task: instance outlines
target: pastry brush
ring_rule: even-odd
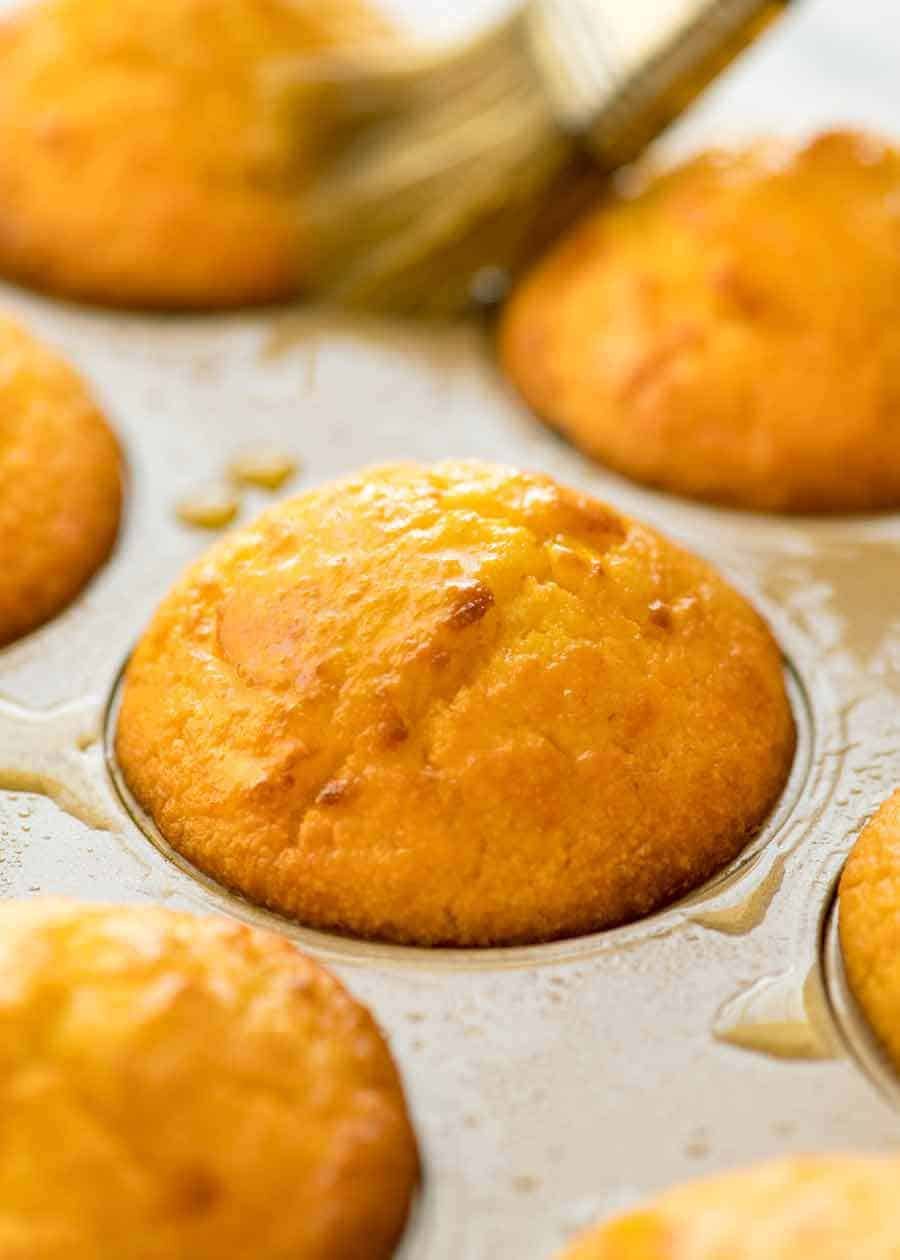
[[[322,159],[309,210],[317,263],[314,282],[320,296],[343,305],[408,314],[453,314],[477,299],[499,298],[506,277],[526,260],[546,235],[565,225],[596,190],[598,179],[633,159],[787,4],[789,0],[533,0],[466,46],[438,52],[420,52],[389,44],[348,58],[309,65],[300,73],[317,76],[321,99],[330,102],[327,152]]]

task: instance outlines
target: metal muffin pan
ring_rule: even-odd
[[[0,654],[0,896],[53,894],[229,913],[282,930],[334,969],[381,1020],[402,1068],[425,1158],[426,1183],[402,1250],[403,1260],[548,1260],[574,1229],[671,1182],[793,1150],[894,1147],[900,1137],[897,1083],[845,989],[832,909],[835,881],[858,829],[900,778],[900,517],[788,520],[715,510],[645,491],[588,463],[526,414],[497,377],[485,332],[472,326],[439,332],[363,323],[298,308],[218,317],[154,317],[81,309],[5,287],[0,302],[69,354],[87,376],[124,441],[130,468],[127,514],[117,552],[80,600],[48,626]],[[227,893],[173,857],[121,791],[110,749],[117,679],[133,643],[178,572],[210,539],[177,523],[174,502],[220,475],[237,450],[261,440],[295,452],[304,467],[288,493],[374,461],[471,455],[544,470],[655,524],[715,562],[766,614],[784,650],[800,737],[791,783],[767,827],[732,867],[685,901],[629,928],[537,947],[489,951],[426,951],[363,943],[297,928]],[[674,152],[707,140],[850,121],[900,135],[900,96],[894,78],[900,35],[892,0],[848,8],[837,0],[809,0],[718,87],[662,147]],[[418,17],[448,18],[439,0],[394,0]],[[270,498],[247,494],[245,521]]]

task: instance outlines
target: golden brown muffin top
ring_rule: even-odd
[[[60,0],[40,0],[0,22],[0,272],[42,288],[113,305],[210,307],[276,300],[300,289],[309,261],[300,201],[317,148],[321,101],[315,92],[286,91],[285,66],[300,57],[386,33],[384,25],[360,0]]]
[[[819,512],[894,507],[900,502],[900,158],[896,150],[868,136],[840,132],[823,135],[801,148],[773,142],[745,150],[709,152],[649,182],[636,195],[612,198],[549,254],[513,295],[501,331],[501,355],[506,372],[534,409],[589,453],[634,479],[685,495],[758,509]]]
[[[0,647],[33,629],[62,609],[81,589],[110,552],[118,530],[122,493],[122,469],[118,443],[80,378],[63,360],[39,343],[14,321],[0,314]]]
[[[782,1158],[751,1169],[677,1186],[642,1208],[601,1227],[575,1244],[560,1260],[876,1260],[895,1260],[900,1253],[900,1213],[896,1192],[900,1179],[900,1160],[875,1157],[837,1155]]]
[[[35,901],[0,906],[0,1254],[9,1260],[254,1260],[389,1260],[404,1221],[417,1169],[415,1146],[395,1069],[375,1023],[333,978],[278,937],[218,918],[203,919],[150,907],[118,908]]]
[[[900,793],[899,789],[885,802],[863,829],[848,859],[839,887],[839,931],[846,973],[852,991],[894,1063],[900,1067],[900,893]]]
[[[224,541],[193,566],[160,607],[128,667],[117,737],[118,756],[132,790],[174,846],[214,877],[309,924],[407,943],[473,945],[534,941],[606,927],[644,915],[701,882],[739,852],[770,809],[785,782],[795,739],[778,650],[760,616],[706,564],[613,509],[545,477],[464,461],[376,468],[282,503]]]

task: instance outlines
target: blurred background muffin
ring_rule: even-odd
[[[131,790],[174,847],[220,881],[307,924],[411,944],[484,945],[535,941],[607,927],[647,914],[704,880],[738,854],[767,815],[784,785],[794,750],[794,727],[777,646],[756,612],[705,563],[597,501],[542,477],[472,461],[382,466],[282,503],[199,559],[163,602],[128,665],[117,734],[118,759]]]
[[[734,151],[712,151],[647,182],[638,192],[613,196],[541,262],[512,297],[500,331],[500,358],[510,380],[536,412],[588,453],[631,478],[680,494],[747,508],[792,512],[862,511],[900,506],[900,155],[885,143],[862,134],[828,133],[799,148],[774,142]]]
[[[122,461],[117,441],[79,376],[61,358],[38,342],[17,323],[0,314],[0,646],[5,645],[51,618],[74,598],[108,556],[117,535],[122,500]]]
[[[608,1223],[574,1244],[560,1260],[851,1260],[894,1260],[900,1253],[900,1208],[897,1203],[900,1163],[897,1159],[846,1155],[783,1158],[746,1170],[676,1187],[636,1211]]]
[[[900,1068],[900,791],[896,791],[880,808],[862,831],[849,857],[839,885],[839,931],[844,964],[850,988],[881,1043],[896,1066]]]
[[[0,274],[33,286],[93,302],[150,307],[219,307],[275,301],[301,289],[310,262],[300,200],[313,164],[320,125],[317,94],[285,90],[284,65],[289,59],[386,34],[385,23],[358,0],[108,0],[36,0],[0,18]]]
[[[259,1260],[389,1260],[404,1224],[417,1174],[416,1149],[396,1071],[375,1022],[328,974],[276,937],[221,919],[201,919],[156,908],[111,908],[41,900],[0,906],[0,1053],[3,1121],[0,1132],[0,1255],[25,1260]]]

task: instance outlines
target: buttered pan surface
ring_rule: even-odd
[[[0,285],[1,304],[69,355],[89,379],[126,445],[130,474],[126,516],[118,550],[79,602],[44,628],[0,653],[0,895],[54,894],[223,912],[277,927],[336,970],[385,1027],[405,1077],[427,1167],[423,1194],[403,1249],[403,1260],[547,1260],[574,1229],[672,1182],[791,1150],[894,1147],[900,1133],[893,1080],[845,991],[831,917],[834,880],[862,822],[900,780],[900,517],[779,520],[698,506],[640,489],[592,465],[530,418],[499,380],[484,333],[475,327],[436,333],[319,314],[301,307],[219,317],[155,317],[82,309]],[[177,520],[175,503],[220,477],[232,456],[260,441],[293,453],[302,463],[293,491],[376,461],[471,456],[544,470],[656,525],[714,561],[766,614],[784,649],[799,732],[798,754],[786,795],[764,831],[727,873],[686,901],[638,924],[596,936],[515,950],[433,952],[354,942],[287,925],[226,894],[179,863],[123,803],[106,755],[117,675],[153,609],[183,566],[211,540]],[[807,0],[741,62],[660,145],[663,155],[768,131],[792,135],[830,124],[858,124],[900,137],[900,24],[893,0]],[[391,7],[423,33],[457,34],[505,8],[499,3],[393,0]],[[245,521],[271,498],[255,490],[244,497]]]

